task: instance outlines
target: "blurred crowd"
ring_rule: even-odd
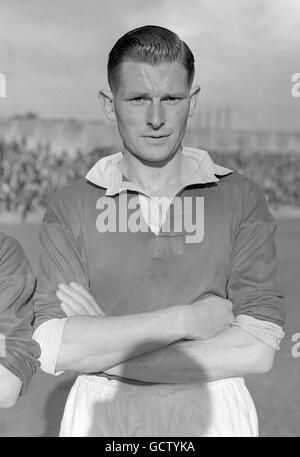
[[[20,142],[0,143],[0,212],[17,212],[24,220],[29,213],[33,213],[46,209],[51,193],[69,182],[85,176],[90,167],[100,158],[116,151],[112,148],[95,149],[86,154],[79,150],[73,154],[65,152],[58,155],[53,153],[49,145],[38,145],[33,148],[28,146],[25,140]],[[289,205],[300,207],[300,154],[262,153],[233,153],[209,152],[216,163],[228,167],[254,179],[264,190],[269,205]]]
[[[67,152],[63,152],[58,155],[52,152],[49,145],[38,145],[34,148],[27,146],[25,139],[21,142],[14,142],[8,143],[0,142],[0,212],[18,212],[24,220],[29,213],[33,213],[46,208],[52,192],[63,186],[69,182],[85,176],[90,167],[100,158],[113,152],[108,148],[101,150],[96,149],[88,153],[84,153],[79,150],[71,155]]]
[[[269,152],[265,153],[249,152],[228,153],[224,154],[215,152],[211,154],[216,163],[225,166],[251,178],[259,184],[263,190],[267,201],[270,206],[275,207],[283,205],[288,205],[300,208],[300,150],[299,153],[293,153]]]

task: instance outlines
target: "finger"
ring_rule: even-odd
[[[88,309],[83,306],[80,304],[76,303],[74,299],[70,297],[69,298],[67,294],[63,294],[62,292],[58,291],[56,294],[61,301],[64,302],[64,306],[67,310],[70,315],[81,315],[98,316],[102,315],[101,313],[97,312],[90,308]]]
[[[98,310],[98,306],[97,306],[95,301],[91,301],[86,297],[87,296],[80,291],[82,290],[75,289],[72,287],[68,285],[59,285],[59,290],[65,293],[75,300],[79,303],[81,303],[85,308],[87,310],[91,312],[97,312]]]
[[[59,284],[59,288],[58,290],[68,295],[73,298],[80,303],[84,301],[85,302],[86,302],[86,298],[83,294],[71,287],[67,284]]]
[[[87,298],[92,301],[95,301],[94,296],[90,294],[88,290],[86,289],[81,285],[75,282],[70,282],[69,286],[72,288],[73,288],[79,292]]]
[[[77,303],[78,312],[81,308],[85,310],[86,314],[93,315],[98,316],[96,315],[105,316],[105,315],[96,302],[90,294],[89,295],[93,300],[92,302],[80,291],[78,289],[76,290],[72,287],[66,284],[59,284],[59,290],[56,292],[59,292],[58,296],[61,300],[65,300],[68,303]],[[80,287],[87,293],[81,285]]]
[[[81,285],[77,283],[73,282],[72,282],[68,285],[74,290],[78,292],[88,300],[89,304],[89,305],[93,306],[94,312],[100,315],[105,316],[105,314],[101,308],[100,307],[98,303],[95,299],[92,294],[91,294]]]
[[[98,303],[93,296],[93,295],[88,292],[84,287],[77,283],[73,282],[71,282],[69,286],[73,288],[84,296],[85,296],[91,306],[93,306],[93,308],[97,314],[105,316],[104,312],[101,309]]]
[[[77,283],[73,282],[72,281],[69,285],[72,289],[76,291],[86,298],[89,302],[94,308],[96,312],[99,310],[99,306],[93,295],[88,292],[84,287]]]
[[[61,307],[64,312],[68,318],[69,317],[70,317],[77,314],[70,306],[64,303],[61,303]]]
[[[65,313],[68,317],[77,315],[77,316],[81,315],[88,316],[86,315],[91,316],[91,314],[86,312],[85,310],[76,308],[76,307],[68,305],[68,304],[62,302],[61,305],[62,308]]]
[[[59,298],[62,299],[68,303],[73,303],[71,304],[75,305],[80,308],[79,309],[83,308],[88,314],[93,314],[93,315],[97,312],[94,306],[89,302],[87,298],[78,292],[74,290],[70,287],[66,285],[61,285],[58,291],[57,292]]]
[[[56,296],[58,297],[61,302],[63,302],[69,306],[73,309],[78,313],[85,314],[90,314],[94,312],[94,310],[88,309],[87,308],[82,302],[78,301],[68,294],[59,290],[59,291],[56,292]]]

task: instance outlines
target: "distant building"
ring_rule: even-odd
[[[77,119],[41,119],[34,113],[28,113],[24,116],[17,116],[7,119],[0,119],[0,139],[7,141],[22,141],[25,137],[28,144],[33,147],[38,144],[49,144],[51,152],[59,153],[63,151],[72,153],[79,149],[83,151],[89,151],[94,148],[113,147],[117,149],[121,148],[120,138],[115,124],[96,120],[85,121]],[[186,145],[224,152],[248,151],[259,152],[295,152],[300,154],[300,132],[287,132],[260,130],[248,130],[234,129],[231,124],[231,108],[212,110],[206,110],[191,119],[184,142]]]

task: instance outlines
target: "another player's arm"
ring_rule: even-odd
[[[8,408],[13,406],[16,402],[20,394],[22,386],[21,380],[9,370],[0,363],[0,408]]]
[[[38,344],[32,339],[32,331],[33,307],[31,299],[35,288],[35,280],[29,263],[19,243],[11,237],[3,233],[0,233],[0,407],[11,407],[16,401],[19,395],[25,393],[29,382],[36,369],[39,364],[37,360],[40,353]]]

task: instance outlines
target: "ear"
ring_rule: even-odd
[[[199,87],[201,86],[194,86],[190,91],[190,104],[189,113],[189,117],[191,117],[195,114],[197,103],[201,88]]]
[[[106,116],[109,120],[114,121],[116,120],[114,105],[114,98],[112,93],[108,90],[100,90],[98,94],[99,99],[102,105],[103,110]]]

